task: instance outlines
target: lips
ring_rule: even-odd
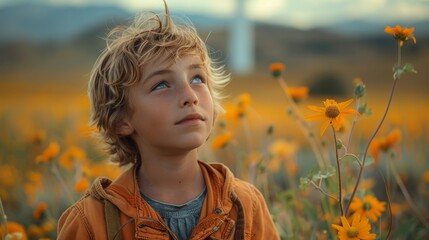
[[[199,114],[190,114],[188,115],[187,115],[183,118],[174,124],[177,124],[175,125],[181,124],[186,122],[197,121],[195,120],[204,121],[206,120]]]

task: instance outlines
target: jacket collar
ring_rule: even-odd
[[[107,178],[101,177],[94,182],[90,190],[91,195],[99,199],[104,199],[108,200],[118,207],[122,213],[132,218],[139,216],[144,216],[159,219],[158,215],[141,196],[137,180],[137,175],[138,165],[130,168],[124,172],[113,182]],[[231,199],[231,195],[234,189],[233,182],[234,177],[230,170],[222,164],[218,163],[213,163],[209,164],[199,161],[199,164],[202,170],[207,189],[207,194],[202,215],[206,216],[215,211],[218,215],[222,211],[225,215],[231,210],[233,203]]]
[[[101,200],[107,200],[114,204],[122,213],[130,218],[135,219],[135,233],[137,238],[150,235],[155,238],[160,239],[168,239],[173,235],[160,217],[141,196],[137,180],[137,175],[138,165],[127,170],[123,173],[113,182],[106,178],[98,178],[91,187],[89,194]],[[241,205],[234,190],[234,177],[230,170],[222,164],[218,163],[207,164],[199,161],[206,185],[207,193],[201,213],[199,228],[197,232],[197,239],[206,237],[211,234],[223,224],[229,221],[228,214],[231,210],[234,204],[240,209]],[[239,214],[241,219],[236,223],[244,222],[244,217]],[[244,225],[241,227],[244,232]],[[212,228],[207,228],[207,226],[212,226]]]

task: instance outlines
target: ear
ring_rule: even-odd
[[[134,129],[132,125],[128,119],[129,118],[125,118],[121,120],[116,124],[116,130],[117,134],[124,136],[128,136],[132,134],[134,131]]]

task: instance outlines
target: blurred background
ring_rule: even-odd
[[[296,122],[287,114],[288,104],[282,89],[271,76],[268,66],[273,62],[280,62],[286,65],[284,77],[289,86],[308,86],[311,95],[301,107],[305,116],[310,113],[305,106],[311,104],[322,106],[322,101],[328,98],[344,101],[353,97],[354,79],[359,78],[367,85],[366,99],[374,114],[356,129],[360,137],[367,137],[380,119],[386,105],[392,81],[392,66],[397,62],[397,45],[392,36],[383,32],[387,25],[415,27],[414,35],[418,43],[407,42],[402,49],[402,61],[413,64],[419,74],[407,74],[399,81],[387,120],[380,133],[385,134],[394,127],[401,127],[404,138],[417,141],[405,143],[401,151],[415,154],[412,158],[426,168],[416,170],[419,174],[426,169],[429,158],[427,149],[429,112],[427,108],[429,101],[429,0],[268,0],[169,0],[169,9],[174,18],[192,22],[206,42],[213,58],[224,64],[233,79],[224,92],[229,96],[224,103],[234,102],[243,92],[252,98],[252,107],[257,119],[251,127],[254,132],[264,132],[268,125],[273,124],[276,136],[306,144],[305,136],[296,126]],[[52,216],[56,219],[67,205],[61,188],[56,190],[49,187],[56,178],[44,180],[48,187],[43,190],[26,187],[32,178],[24,172],[33,169],[45,173],[53,170],[33,163],[35,158],[52,142],[59,142],[62,152],[67,152],[71,145],[84,149],[84,157],[94,162],[100,162],[106,158],[89,137],[91,130],[88,126],[89,105],[86,93],[87,82],[92,66],[105,45],[103,38],[115,26],[129,23],[138,12],[147,11],[164,12],[162,0],[0,0],[0,176],[0,194],[8,214],[13,219],[25,221],[29,210],[36,208],[37,203],[43,200],[52,204]],[[64,185],[75,186],[82,176],[94,176],[82,169],[64,176],[74,180],[66,181]],[[215,159],[215,155],[208,149],[206,159]],[[305,158],[297,161],[314,161],[312,157],[304,154]]]
[[[308,85],[312,95],[345,95],[351,92],[354,78],[360,78],[374,93],[369,96],[385,98],[391,82],[391,68],[396,61],[396,44],[392,37],[382,32],[387,25],[394,26],[398,24],[415,27],[416,45],[408,43],[403,54],[403,61],[413,63],[419,74],[407,76],[401,83],[395,102],[413,101],[412,105],[406,109],[409,114],[419,110],[428,89],[428,77],[429,0],[362,0],[358,1],[330,0],[317,1],[309,0],[300,1],[274,0],[270,1],[256,0],[213,0],[201,1],[181,0],[168,2],[172,15],[192,22],[206,41],[214,58],[225,64],[233,79],[227,91],[232,95],[242,91],[250,92],[257,101],[266,99],[267,92],[275,100],[282,97],[277,84],[269,79],[268,65],[273,62],[282,62],[287,66],[286,77],[290,85]],[[148,10],[163,11],[162,1],[148,1],[42,0],[0,0],[0,94],[3,105],[14,106],[22,100],[25,104],[32,95],[40,95],[60,97],[79,94],[84,95],[89,72],[96,58],[105,45],[103,38],[109,30],[118,24],[127,24],[136,13]],[[410,100],[407,94],[414,97]]]

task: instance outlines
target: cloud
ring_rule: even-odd
[[[429,19],[429,0],[244,0],[246,4],[246,13],[250,18],[258,20],[290,25],[298,27],[305,28],[329,24],[339,21],[347,21],[354,20],[386,22],[394,20],[424,20]],[[194,13],[227,17],[233,16],[237,0],[168,0],[169,7],[171,12]],[[21,2],[38,2],[49,3],[59,5],[79,5],[108,4],[119,5],[129,10],[137,12],[144,10],[149,10],[162,11],[164,7],[162,0],[123,0],[119,1],[115,0],[0,0],[0,4]]]

